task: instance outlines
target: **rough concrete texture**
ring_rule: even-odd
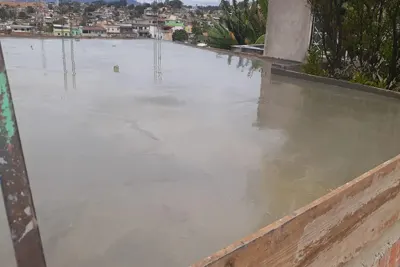
[[[311,33],[312,20],[310,7],[307,3],[307,0],[270,0],[268,7],[267,32],[267,37],[265,43],[264,55],[275,58],[297,61],[303,61],[308,50]]]
[[[48,266],[63,267],[145,267],[160,266],[165,267],[186,266],[294,211],[400,152],[400,106],[398,100],[347,89],[272,75],[261,75],[255,68],[261,63],[165,42],[162,49],[162,81],[154,81],[153,41],[149,40],[83,40],[74,43],[74,62],[69,39],[66,43],[63,57],[61,40],[6,39],[2,39],[20,131]],[[0,267],[13,267],[14,258],[4,208],[0,205]],[[120,73],[113,73],[113,65],[119,65]]]

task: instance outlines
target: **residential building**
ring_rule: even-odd
[[[82,36],[87,37],[106,37],[106,29],[102,27],[98,26],[83,26],[82,29]]]
[[[102,26],[106,29],[107,34],[111,35],[115,35],[120,34],[120,25],[107,24]]]
[[[83,30],[82,32],[82,27],[72,27],[71,30],[71,36],[75,36],[79,37],[77,36],[82,36]]]
[[[149,28],[149,36],[150,38],[159,39],[163,39],[163,27],[162,25],[158,26],[161,28],[159,30],[157,29],[157,25],[150,25]]]
[[[149,37],[150,35],[150,21],[146,20],[138,20],[131,24],[133,25],[132,26],[133,32],[138,33],[136,34],[140,37]]]
[[[168,18],[168,20],[173,20],[173,21],[177,20],[177,16],[174,15],[170,15]]]
[[[123,36],[128,36],[128,37],[136,35],[137,34],[133,32],[132,24],[119,24],[120,28],[120,34]]]
[[[53,24],[53,35],[56,36],[71,36],[71,29],[69,25]]]
[[[47,17],[44,17],[44,22],[47,23],[52,23],[53,22],[53,18],[49,16],[45,16]]]
[[[157,17],[157,13],[153,11],[152,7],[149,7],[144,10],[144,15],[147,17]]]
[[[183,22],[178,20],[165,20],[165,25],[171,27],[173,32],[177,30],[183,30],[184,28],[185,27]]]
[[[173,31],[172,27],[169,26],[165,26],[165,24],[162,28],[162,32],[163,40],[170,41],[172,41],[172,37]]]
[[[33,26],[25,25],[11,25],[11,32],[16,33],[32,33],[34,31],[34,27]]]

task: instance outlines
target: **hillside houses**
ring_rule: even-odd
[[[41,5],[33,3],[32,4],[12,2],[9,6],[4,0],[0,5],[2,10],[0,34],[23,35],[37,35],[67,38],[71,37],[94,38],[158,38],[166,40],[171,40],[172,33],[178,30],[184,30],[190,34],[192,31],[192,21],[197,20],[205,21],[204,14],[197,14],[197,8],[187,7],[173,8],[167,4],[163,4],[157,7],[146,4],[135,6],[124,6],[118,2],[112,4],[103,2],[87,3],[72,2],[57,4],[55,2]],[[207,17],[214,18],[215,17],[207,15]]]

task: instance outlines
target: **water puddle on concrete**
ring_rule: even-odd
[[[295,210],[400,152],[399,133],[400,106],[398,101],[374,95],[277,76],[261,73],[262,63],[163,42],[161,63],[154,69],[153,44],[151,40],[114,41],[100,40],[63,41],[59,40],[2,39],[22,140],[47,259],[49,266],[72,267],[185,266]],[[4,210],[0,209],[0,256],[3,267],[15,266]],[[119,65],[119,74],[112,71],[115,65]]]

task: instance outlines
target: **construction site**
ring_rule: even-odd
[[[328,247],[329,242],[341,243],[334,234],[338,231],[345,239],[347,234],[367,236],[365,230],[377,237],[397,220],[396,190],[398,182],[396,158],[361,177],[357,183],[351,180],[397,155],[400,150],[398,141],[400,108],[397,99],[340,87],[271,74],[271,66],[266,62],[232,56],[174,44],[163,43],[162,50],[156,48],[159,44],[149,40],[131,41],[3,39],[2,45],[28,171],[48,266],[155,266],[186,266],[246,236],[251,236],[195,266],[222,266],[236,258],[236,266],[259,266],[255,261],[264,260],[262,266],[295,266],[287,263],[302,244],[307,254]],[[16,266],[7,224],[6,211],[0,209],[0,255],[3,267]],[[369,210],[361,210],[370,201],[375,202],[372,215],[381,216],[364,230],[363,220],[368,221]],[[270,250],[264,248],[271,238],[286,242]],[[273,230],[288,225],[291,238],[273,235],[286,232]],[[307,220],[300,216],[308,212],[315,214]],[[303,207],[320,197],[318,205]],[[342,225],[347,217],[351,219],[348,229]],[[120,72],[112,71],[117,64]],[[255,232],[276,220],[274,224]],[[297,266],[307,266],[304,260]],[[381,210],[377,202],[383,200]]]
[[[310,8],[299,2],[285,0],[269,2],[268,37],[262,55],[203,48],[159,40],[113,40],[21,38],[2,38],[0,50],[0,182],[4,203],[0,208],[0,267],[111,267],[151,266],[236,267],[265,266],[269,267],[338,266],[400,267],[400,141],[400,93],[375,87],[301,73],[298,68],[308,48],[311,27]]]

